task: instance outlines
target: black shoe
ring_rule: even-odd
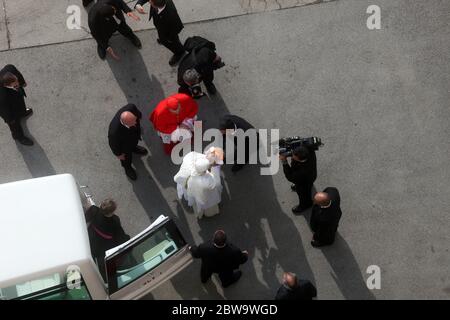
[[[317,241],[313,240],[312,242],[311,240],[311,245],[315,248],[326,246],[326,244],[323,244]]]
[[[296,186],[297,185],[293,184],[291,186],[291,191],[296,192]]]
[[[242,168],[243,170],[244,164],[234,164],[231,169],[232,172],[236,172],[241,170]]]
[[[292,208],[292,212],[296,215],[300,215],[305,211],[311,207],[312,206],[307,207],[303,207],[303,206],[298,205]]]
[[[133,151],[133,153],[141,155],[145,155],[148,154],[147,148],[146,150],[145,148],[140,146],[136,146],[136,147]]]
[[[175,55],[175,54],[171,57],[169,61],[169,65],[173,67],[174,66],[181,60],[185,53],[183,52],[184,53],[180,54]]]
[[[23,117],[27,117],[33,114],[33,110],[31,108],[27,108]]]
[[[128,177],[132,180],[136,180],[137,179],[137,175],[135,170],[133,168],[129,167],[130,168],[125,168],[125,172]]]
[[[242,275],[242,271],[238,270],[233,273],[233,277],[231,281],[227,283],[226,284],[222,283],[222,287],[225,288],[226,288],[235,283],[239,280]]]
[[[133,45],[139,49],[143,48],[142,47],[142,44],[139,38],[135,35],[134,34],[134,38],[133,36],[130,40],[133,44]]]
[[[105,60],[106,56],[106,50],[105,50],[99,46],[97,46],[97,51],[100,58],[100,59]]]
[[[212,83],[210,83],[206,84],[205,82],[205,86],[209,94],[213,95],[216,94],[217,90],[214,84]]]
[[[30,139],[26,137],[21,137],[23,138],[17,139],[22,145],[30,146],[34,145],[34,142]]]

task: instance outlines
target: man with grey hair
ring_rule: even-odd
[[[283,272],[283,282],[281,286],[278,290],[276,295],[275,300],[311,300],[317,296],[317,291],[314,285],[310,281],[306,280],[298,280],[296,273],[287,272]]]
[[[198,98],[203,95],[201,90],[200,83],[203,82],[209,94],[215,94],[217,90],[213,83],[214,77],[214,71],[224,66],[221,57],[216,52],[216,47],[214,43],[201,37],[195,36],[187,39],[184,45],[185,50],[188,52],[180,61],[178,69],[178,76],[179,92],[189,94],[194,97]]]

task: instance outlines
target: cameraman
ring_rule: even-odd
[[[184,45],[185,50],[188,52],[180,62],[178,69],[178,75],[179,93],[185,93],[197,98],[203,96],[203,92],[201,90],[200,83],[203,82],[209,94],[215,94],[217,90],[213,83],[214,77],[214,71],[224,66],[220,56],[218,56],[216,52],[216,47],[214,43],[201,37],[195,36],[187,39]]]
[[[286,155],[279,155],[281,161],[282,161],[284,173],[288,181],[292,182],[295,185],[291,188],[297,192],[299,199],[299,205],[292,208],[292,212],[297,215],[301,213],[312,206],[312,202],[311,189],[317,177],[317,161],[315,151],[304,146],[299,146],[293,150],[292,160],[289,166]]]

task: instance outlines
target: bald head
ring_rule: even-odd
[[[319,192],[315,194],[314,199],[314,203],[320,206],[327,206],[329,205],[331,200],[329,195],[327,193],[323,192]]]
[[[132,127],[136,125],[137,121],[137,117],[132,113],[128,111],[126,111],[121,114],[120,119],[123,124],[128,127]]]
[[[283,275],[283,283],[290,288],[295,288],[297,285],[298,279],[297,281],[297,276],[293,273],[289,272],[285,272]]]

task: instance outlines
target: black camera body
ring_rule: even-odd
[[[323,144],[320,137],[312,137],[304,138],[297,136],[290,137],[279,139],[279,151],[278,149],[279,154],[287,157],[291,157],[294,151],[297,147],[304,146],[312,150],[317,151]]]
[[[198,99],[204,96],[205,94],[203,91],[201,84],[201,82],[198,83],[191,86],[189,86],[189,90],[191,94],[191,95],[194,99]]]

